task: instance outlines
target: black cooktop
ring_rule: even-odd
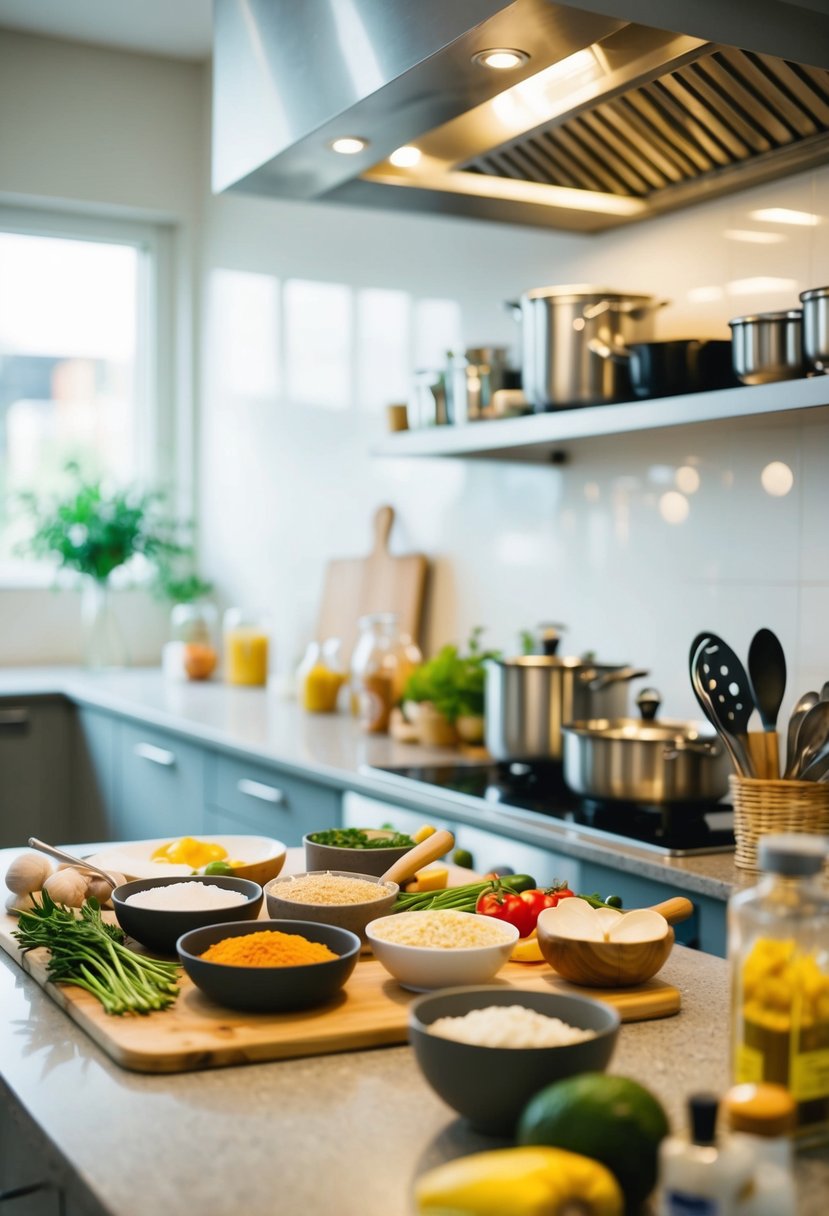
[[[683,804],[670,807],[652,807],[624,802],[595,802],[576,795],[563,784],[560,766],[532,766],[518,763],[510,765],[474,765],[454,764],[375,769],[396,781],[413,782],[440,790],[444,793],[535,812],[559,821],[570,829],[588,836],[621,840],[667,855],[678,856],[731,851],[735,846],[732,807],[721,804]]]

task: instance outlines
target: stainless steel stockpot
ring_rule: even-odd
[[[522,327],[522,385],[525,395],[535,410],[605,403],[632,398],[628,367],[602,358],[590,349],[590,341],[595,339],[611,347],[649,340],[653,334],[653,314],[665,302],[648,295],[635,295],[589,286],[556,286],[534,289],[524,294],[513,310],[520,316]]]
[[[829,287],[818,287],[800,294],[799,298],[802,305],[803,321],[803,354],[807,369],[823,372],[829,372]]]
[[[496,761],[562,761],[562,725],[578,718],[625,715],[628,705],[628,688],[630,680],[647,675],[645,670],[619,664],[611,665],[552,655],[531,655],[508,659],[488,660],[486,664],[485,702],[485,745]]]
[[[563,773],[565,783],[576,793],[593,799],[633,802],[652,806],[682,803],[715,803],[727,792],[730,762],[719,739],[701,724],[691,721],[656,720],[646,715],[655,714],[659,703],[658,696],[643,693],[637,699],[643,714],[640,720],[628,717],[575,721],[563,727],[564,742]]]
[[[732,333],[732,352],[734,373],[743,384],[758,384],[802,377],[804,373],[802,331],[802,309],[792,309],[783,311],[755,314],[732,319],[729,323]]]

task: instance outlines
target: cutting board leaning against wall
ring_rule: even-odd
[[[400,629],[419,642],[422,622],[428,563],[425,555],[416,553],[399,555],[390,553],[389,539],[394,519],[394,510],[389,504],[378,508],[374,517],[374,541],[372,550],[366,557],[332,559],[326,566],[321,607],[316,634],[318,640],[334,637],[341,638],[343,660],[348,663],[357,638],[359,617],[368,613],[393,612],[398,613]]]

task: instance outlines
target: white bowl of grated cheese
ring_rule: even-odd
[[[509,958],[519,934],[514,926],[490,917],[451,910],[429,910],[413,912],[402,912],[373,920],[366,926],[366,936],[375,956],[403,988],[423,992],[450,986],[483,984],[492,979]]]
[[[620,1027],[620,1014],[610,1005],[590,998],[554,992],[525,991],[501,985],[447,989],[420,997],[409,1008],[409,1038],[422,1073],[438,1095],[482,1132],[509,1136],[528,1099],[550,1083],[579,1073],[604,1071],[611,1059]]]

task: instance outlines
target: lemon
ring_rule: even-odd
[[[519,939],[516,943],[510,956],[511,961],[523,963],[540,963],[545,961],[537,938],[537,929],[533,929],[529,936]]]
[[[436,830],[434,826],[430,825],[424,825],[415,833],[411,837],[415,844],[420,843],[435,833]]]

